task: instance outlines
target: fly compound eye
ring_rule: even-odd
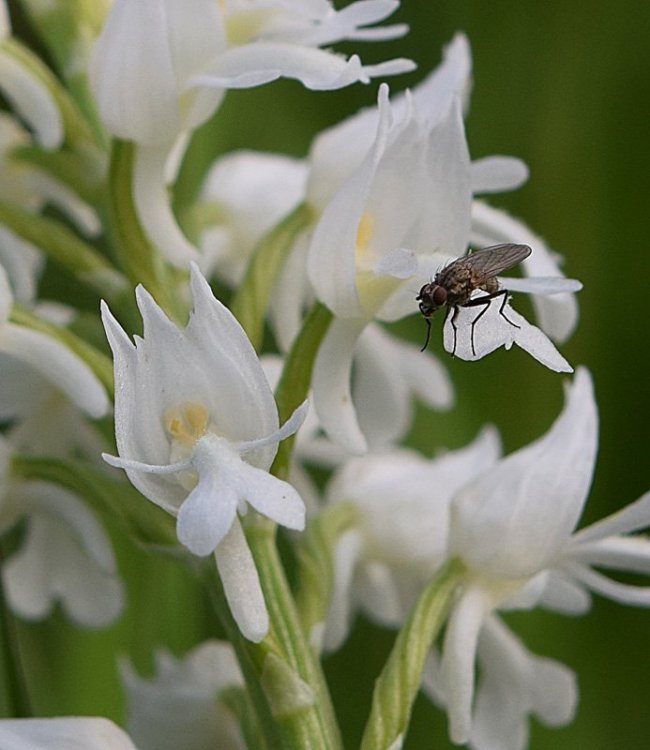
[[[436,308],[440,307],[446,304],[447,300],[447,291],[444,287],[440,286],[436,286],[432,293],[431,297],[433,304]]]

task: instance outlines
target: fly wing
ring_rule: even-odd
[[[512,244],[508,243],[491,246],[466,255],[462,259],[463,264],[471,270],[473,282],[477,287],[485,281],[520,263],[531,254],[532,250],[529,246],[521,244]]]

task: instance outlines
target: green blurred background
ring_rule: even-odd
[[[474,56],[474,86],[467,126],[472,157],[512,153],[530,165],[531,179],[520,191],[491,199],[524,220],[566,258],[565,271],[585,284],[580,296],[581,321],[575,335],[560,349],[574,365],[585,364],[594,376],[601,420],[600,454],[592,494],[582,522],[591,522],[628,504],[648,489],[648,385],[647,284],[650,273],[645,229],[650,207],[648,124],[650,92],[650,3],[503,1],[405,1],[395,19],[411,24],[411,32],[404,40],[361,48],[366,63],[403,55],[417,60],[419,71],[390,81],[393,92],[416,83],[440,61],[442,48],[458,29],[468,34]],[[125,545],[122,566],[129,580],[131,605],[127,616],[107,633],[81,633],[58,616],[47,624],[24,626],[21,633],[31,660],[45,670],[35,686],[39,713],[100,713],[120,719],[122,707],[109,648],[132,654],[138,664],[146,664],[148,642],[165,643],[179,655],[213,628],[185,575],[168,562],[162,565]],[[508,618],[533,651],[559,659],[578,672],[581,703],[574,724],[561,730],[548,730],[533,722],[530,747],[646,750],[650,745],[650,613],[597,599],[590,615],[576,620],[540,612]],[[562,377],[548,371],[517,349],[471,364],[445,358],[457,387],[457,407],[447,416],[420,412],[411,440],[429,451],[466,444],[486,421],[498,425],[508,452],[544,433],[562,405]],[[309,93],[293,83],[283,82],[255,90],[231,93],[215,119],[198,133],[181,177],[179,195],[190,196],[214,155],[242,146],[305,155],[314,133],[375,100],[377,84],[324,94]],[[362,675],[379,672],[394,635],[360,622],[349,644],[326,663],[350,748],[356,747],[368,709],[372,686]],[[405,748],[448,748],[445,717],[420,698]],[[421,342],[423,322],[416,316],[400,325],[405,335]],[[159,618],[151,623],[152,607]]]

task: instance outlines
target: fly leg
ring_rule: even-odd
[[[458,315],[459,310],[458,306],[453,306],[453,313],[451,319],[451,324],[453,331],[453,348],[450,356],[454,357],[456,349],[457,341],[457,327],[455,322]],[[452,307],[448,307],[443,325],[443,329],[452,310]]]
[[[474,329],[479,320],[486,312],[490,305],[492,299],[501,296],[503,297],[499,312],[502,317],[510,324],[517,328],[521,327],[508,319],[504,312],[504,308],[508,299],[508,293],[506,289],[502,289],[495,292],[489,293],[482,296],[473,298],[463,305],[463,307],[471,307],[482,306],[483,308],[472,322],[471,327],[471,343],[473,356],[477,356],[474,343]],[[453,318],[452,323],[453,326]]]

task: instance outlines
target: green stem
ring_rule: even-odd
[[[133,176],[135,157],[135,145],[131,142],[116,140],[112,144],[109,174],[109,187],[112,229],[114,236],[117,259],[121,267],[134,285],[143,284],[159,305],[174,320],[184,324],[187,311],[183,308],[180,295],[175,292],[177,284],[174,272],[164,261],[159,251],[151,244],[140,223],[134,201]]]
[[[285,421],[307,397],[311,383],[312,372],[317,352],[333,318],[332,313],[320,303],[316,303],[308,315],[286,359],[282,375],[276,390],[276,399],[281,423]],[[295,438],[292,436],[281,443],[271,470],[274,475],[283,478],[287,478]]]
[[[232,301],[231,310],[242,326],[256,350],[259,350],[262,342],[266,312],[273,287],[298,234],[308,226],[312,219],[311,211],[306,204],[301,204],[266,235],[261,239],[248,266],[245,276]]]
[[[312,704],[282,718],[280,722],[289,747],[299,750],[310,748],[317,750],[334,750],[343,746],[324,675],[301,627],[298,615],[276,546],[274,524],[264,519],[259,519],[247,529],[247,534],[265,596],[271,627],[268,637],[259,645],[250,644],[248,649],[255,654],[258,667],[264,669],[271,650],[313,691],[314,699]]]
[[[413,705],[419,689],[426,658],[445,619],[464,570],[462,564],[456,560],[452,560],[440,569],[420,596],[407,621],[399,633],[389,657],[375,685],[371,712],[362,738],[361,750],[386,750],[404,736],[407,730]]]
[[[108,299],[112,298],[126,290],[127,281],[94,247],[82,239],[73,231],[57,220],[29,212],[15,205],[2,202],[0,206],[0,224],[7,226],[12,232],[38,248],[81,282],[91,287]]]

